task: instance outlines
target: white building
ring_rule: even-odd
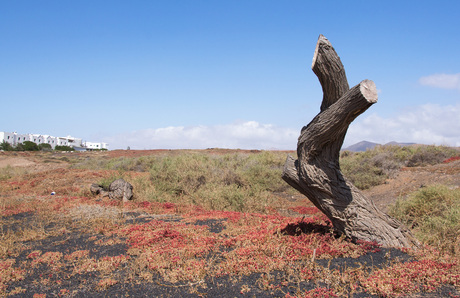
[[[69,146],[68,139],[64,137],[57,137],[56,140],[56,145],[59,146]]]
[[[39,145],[40,144],[45,143],[45,139],[43,135],[36,134],[32,134],[29,136],[31,136],[33,140],[30,140],[33,142]]]
[[[18,134],[15,132],[10,133],[8,132],[0,132],[0,144],[4,141],[14,146],[25,141],[30,141],[36,143],[37,145],[42,144],[49,144],[53,149],[57,146],[68,146],[74,148],[78,148],[82,151],[100,149],[104,149],[108,150],[108,144],[100,142],[101,143],[91,142],[83,142],[81,138],[77,138],[69,136],[65,137],[56,137],[48,135],[34,134]]]
[[[84,143],[86,148],[94,150],[95,149],[107,149],[108,151],[108,145],[107,143],[99,142],[100,143],[92,142],[86,142]]]
[[[47,135],[43,135],[44,143],[47,143],[48,144],[54,149],[56,145],[56,137],[51,136]]]
[[[69,145],[67,146],[74,147],[81,147],[83,145],[82,140],[81,138],[77,138],[71,137],[70,135],[66,137],[67,141]]]
[[[12,145],[15,145],[16,143],[16,133],[0,132],[0,141],[2,142],[4,141]]]
[[[19,143],[21,143],[25,141],[29,141],[29,135],[25,134],[19,134],[15,133],[16,138],[15,139],[16,144]]]

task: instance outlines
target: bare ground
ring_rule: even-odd
[[[458,160],[445,164],[441,164],[424,167],[403,168],[396,177],[389,179],[383,184],[364,191],[365,195],[372,199],[380,210],[387,211],[389,205],[394,203],[400,197],[404,198],[410,193],[422,187],[435,184],[441,184],[456,188],[460,187],[460,161]]]

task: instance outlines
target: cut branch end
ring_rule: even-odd
[[[361,93],[366,100],[370,103],[376,103],[378,99],[378,94],[375,83],[371,80],[363,80],[360,84],[360,89]]]

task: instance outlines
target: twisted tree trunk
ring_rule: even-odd
[[[298,161],[288,156],[284,167],[283,178],[286,182],[310,199],[316,207],[322,211],[331,221],[336,231],[354,240],[374,241],[386,247],[415,247],[419,245],[409,230],[399,222],[376,208],[373,202],[362,194],[355,186],[342,175],[339,163],[339,156],[346,132],[351,122],[373,104],[377,102],[377,92],[374,82],[366,79],[350,89],[347,80],[344,68],[339,57],[330,43],[324,36],[320,35],[315,51],[312,67],[322,86],[323,92],[323,99],[320,113],[306,126],[302,128],[297,147]]]

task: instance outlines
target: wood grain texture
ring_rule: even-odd
[[[349,85],[346,76],[344,67],[338,55],[327,38],[322,35],[320,35],[317,42],[312,64],[312,69],[318,78],[323,90],[323,98],[320,111],[322,111],[326,109],[335,102],[349,89]]]
[[[320,113],[306,126],[302,128],[297,147],[298,161],[288,155],[284,168],[283,178],[287,183],[303,194],[330,219],[335,229],[340,233],[354,240],[374,241],[386,247],[417,247],[419,243],[407,228],[397,221],[381,211],[350,182],[341,173],[339,162],[339,156],[346,132],[352,121],[378,100],[375,83],[369,80],[364,80],[357,85],[349,89],[345,71],[340,59],[330,43],[324,36],[320,35],[315,51],[312,67],[320,82],[324,93]]]

